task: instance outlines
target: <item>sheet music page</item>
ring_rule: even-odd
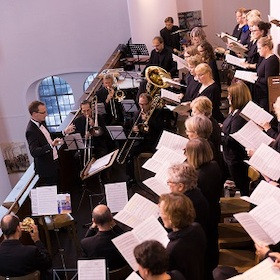
[[[275,200],[274,198],[270,198],[265,201],[261,204],[250,211],[250,214],[254,219],[263,229],[267,234],[273,241],[274,242],[270,244],[275,244],[279,242],[280,240],[280,203]]]
[[[279,166],[280,158],[280,154],[275,150],[268,146],[264,144],[261,144],[257,150],[255,152],[248,162],[261,173],[264,174],[274,181],[278,181],[280,177],[280,170]]]
[[[124,208],[128,201],[128,197],[127,188],[126,182],[121,182],[119,183],[105,184],[105,190],[107,206],[109,207],[112,213],[114,213],[118,212]]]
[[[270,122],[273,118],[273,116],[262,108],[252,101],[249,101],[246,105],[241,112],[241,114],[252,120],[257,124],[259,125],[262,123]]]
[[[132,272],[126,279],[127,280],[142,280],[142,279],[136,272]]]
[[[252,149],[256,150],[262,143],[269,145],[274,139],[270,137],[265,133],[264,133],[260,127],[251,120],[245,124],[240,130],[233,134],[231,134],[232,137],[247,149]]]
[[[188,68],[188,66],[186,61],[180,57],[174,54],[172,54],[172,57],[173,61],[177,62],[177,69],[179,70],[185,68],[189,69]]]
[[[274,263],[272,259],[269,257],[267,258],[255,266],[243,273],[244,279],[247,280],[252,280],[250,279],[257,280],[276,280],[280,279],[280,269],[275,267],[274,268]]]
[[[38,214],[38,204],[37,193],[37,189],[35,188],[33,189],[31,189],[31,202],[32,216],[37,216]]]
[[[237,38],[228,34],[224,32],[221,32],[220,37],[223,38],[225,37],[231,39],[231,40],[236,42],[239,40]]]
[[[134,271],[138,271],[138,265],[134,256],[133,251],[136,246],[140,243],[136,236],[134,234],[133,230],[128,232],[127,232],[113,239],[112,240],[113,243],[128,263]]]
[[[242,226],[254,241],[256,243],[260,243],[266,245],[272,244],[274,242],[273,241],[267,234],[264,230],[251,215],[250,213],[247,213],[243,212],[245,213],[240,213],[232,215],[236,218],[236,219]]]
[[[78,280],[106,280],[106,263],[105,259],[97,259],[93,260],[78,260],[77,265],[78,263]]]
[[[142,168],[144,168],[152,172],[156,173],[158,169],[159,169],[162,164],[162,163],[158,161],[153,158],[151,158],[147,160],[142,166]]]
[[[162,76],[162,81],[168,83],[172,85],[184,86],[186,85],[181,85],[180,83],[175,81],[169,78],[163,77]]]
[[[251,83],[255,83],[255,81],[256,81],[258,77],[257,78],[257,73],[255,72],[246,71],[240,70],[236,70],[234,77],[242,80],[247,81]]]
[[[47,186],[45,187],[40,187],[36,188],[37,199],[38,215],[53,215],[58,214],[57,194],[57,186]]]
[[[66,193],[62,194],[57,194],[58,214],[67,214],[72,212],[71,201],[71,197],[69,193]]]
[[[165,248],[169,242],[168,234],[167,232],[157,219],[153,216],[151,216],[144,221],[132,230],[139,241],[140,244],[141,242],[148,240],[156,240],[160,242]]]
[[[161,98],[166,98],[174,101],[178,103],[181,103],[181,99],[179,98],[179,94],[177,94],[163,88],[162,90],[161,88]]]
[[[164,146],[172,150],[177,150],[180,154],[181,152],[183,153],[185,148],[188,141],[188,139],[182,136],[169,132],[164,130],[161,136],[157,146],[156,149],[158,149]]]
[[[280,202],[280,188],[266,182],[267,181],[262,180],[257,186],[253,192],[250,197],[240,197],[240,198],[245,200],[256,205],[259,205],[268,199],[272,198],[273,197],[279,204]]]
[[[122,210],[114,216],[114,220],[115,219],[133,228],[143,221],[147,218],[153,215],[153,216],[158,217],[158,208],[157,204],[156,204],[142,196],[137,193],[135,193],[125,206],[123,210]]]
[[[108,165],[111,159],[113,154],[115,153],[113,152],[110,153],[96,160],[91,166],[88,172],[89,174],[92,173],[93,173],[105,166]]]
[[[167,185],[168,175],[168,169],[171,165],[170,163],[166,162],[161,165],[161,166],[158,170],[155,176],[155,177],[158,181],[162,182]]]
[[[170,189],[169,189],[168,185],[162,182],[157,180],[157,178],[153,177],[147,179],[146,180],[142,182],[148,187],[155,193],[159,196],[162,194],[169,193],[170,193]]]
[[[228,54],[227,53],[225,58],[227,62],[233,65],[235,65],[242,68],[247,68],[243,66],[242,63],[245,62],[245,58],[239,58],[235,56]]]

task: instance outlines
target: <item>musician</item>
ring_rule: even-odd
[[[176,72],[177,74],[176,63],[173,61],[172,56],[172,51],[164,45],[163,37],[157,36],[153,39],[152,43],[154,48],[151,53],[148,64],[147,64],[145,69],[149,66],[158,66],[164,69],[172,75],[170,76],[175,76]],[[144,70],[142,74],[144,75],[145,71],[145,70]]]
[[[97,126],[101,134],[99,135],[94,134],[95,120],[95,115],[93,115],[93,110],[91,102],[87,100],[81,102],[80,108],[82,114],[73,121],[73,123],[75,126],[75,133],[80,133],[83,138],[87,138],[84,140],[92,139],[89,143],[90,147],[93,147],[95,156],[99,158],[100,157],[106,154],[108,150],[105,142],[107,138],[105,137],[107,136],[106,131],[104,119],[99,115],[97,113]]]
[[[153,99],[150,95],[146,93],[142,93],[139,97],[139,102],[140,110],[137,115],[140,117],[132,129],[134,133],[139,133],[139,136],[143,137],[143,140],[136,141],[132,152],[134,156],[136,156],[143,152],[149,152],[154,153],[159,138],[163,130],[164,126],[163,109],[157,109],[152,108],[152,103]],[[148,131],[146,132],[141,131],[142,124],[147,122],[148,127]],[[150,116],[151,110],[155,109],[151,115]]]
[[[245,24],[246,17],[245,13],[246,9],[244,8],[238,8],[235,13],[236,19],[237,24],[234,29],[232,35],[233,36],[239,40],[240,40],[241,35],[243,30],[242,30]]]
[[[179,27],[175,25],[174,26],[174,21],[172,17],[167,17],[164,22],[165,22],[165,26],[164,28],[160,30],[160,35],[163,39],[164,43],[165,46],[170,49],[173,53],[178,54],[180,51],[180,37],[179,33],[173,34],[171,34],[179,30]]]
[[[124,120],[121,103],[116,100],[116,88],[114,88],[114,77],[110,74],[105,74],[103,78],[103,87],[96,92],[96,94],[98,101],[104,103],[106,112],[105,121],[106,125],[123,124]]]
[[[63,133],[50,133],[47,128],[45,123],[45,119],[47,115],[47,111],[46,107],[44,103],[40,101],[33,101],[29,106],[29,112],[31,116],[31,119],[28,124],[26,131],[26,137],[31,155],[34,159],[34,165],[35,173],[39,175],[39,181],[37,182],[37,186],[48,185],[54,185],[58,183],[59,164],[58,159],[57,146],[63,144],[63,140],[59,137],[63,137]],[[72,133],[74,130],[74,125],[70,125],[64,130],[64,134]]]

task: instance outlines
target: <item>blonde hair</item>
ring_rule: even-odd
[[[207,139],[209,138],[211,134],[213,129],[212,127],[212,123],[209,118],[203,115],[198,115],[190,117],[185,121],[185,123],[186,130],[187,130],[191,132],[195,132],[198,136],[199,137]]]
[[[188,46],[185,50],[185,53],[187,53],[191,56],[199,55],[199,51],[198,51],[196,46],[190,45],[192,46]]]
[[[211,77],[212,78],[213,78],[212,71],[211,67],[206,63],[200,63],[200,64],[196,66],[195,71],[196,75],[198,71],[199,72],[202,74],[209,73],[209,74]]]
[[[270,35],[266,35],[268,36],[262,37],[259,39],[257,44],[261,46],[262,47],[266,46],[270,49],[268,50],[272,50],[273,48],[273,44],[272,37]]]
[[[202,61],[202,56],[198,54],[196,54],[196,55],[188,57],[186,60],[188,64],[192,65],[196,67],[197,65],[201,64],[203,60]]]
[[[174,227],[180,229],[185,228],[193,223],[195,219],[196,215],[194,207],[192,201],[185,195],[181,193],[171,193],[169,194],[164,194],[160,196],[159,203],[164,202],[163,207],[163,211],[165,215],[167,215],[171,222],[173,228]]]
[[[228,87],[228,93],[230,94],[231,100],[231,110],[233,111],[237,109],[240,109],[246,105],[252,99],[250,91],[247,85],[242,81],[239,81],[233,84]]]
[[[213,152],[209,143],[206,139],[201,138],[197,138],[195,139],[189,140],[186,146],[185,153],[185,154],[187,158],[187,162],[192,166],[197,169],[201,167],[200,166],[213,160]]]
[[[191,102],[190,107],[193,111],[194,108],[202,114],[209,118],[211,117],[212,113],[213,105],[212,107],[212,102],[208,97],[204,96],[200,96],[196,98]]]

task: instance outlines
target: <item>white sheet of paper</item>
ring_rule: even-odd
[[[255,81],[256,81],[258,77],[257,78],[257,73],[255,72],[239,70],[236,70],[234,77],[242,80],[247,81],[251,83],[255,83]]]
[[[178,70],[186,68],[187,70],[188,68],[188,66],[186,60],[185,60],[182,58],[174,54],[172,54],[172,58],[176,63],[177,61],[177,68]]]
[[[58,214],[57,193],[57,186],[47,186],[43,187],[39,187],[35,189],[37,190],[32,192],[32,195],[36,195],[30,198],[32,199],[36,199],[37,197],[37,210],[35,207],[35,211],[38,213],[33,213],[33,208],[32,211],[32,215],[53,215]]]
[[[118,212],[124,208],[128,201],[128,197],[127,188],[126,182],[121,182],[119,183],[105,184],[105,190],[107,206],[109,207],[112,213],[114,213]]]
[[[233,65],[243,68],[245,68],[242,64],[244,61],[245,63],[245,58],[239,58],[235,56],[228,54],[227,53],[225,58],[227,62]]]
[[[178,103],[181,103],[181,99],[179,98],[179,94],[177,94],[166,89],[161,89],[161,98],[166,98],[174,101]]]
[[[110,161],[114,152],[112,152],[96,160],[91,166],[88,173],[93,173],[98,170],[107,165]]]
[[[106,263],[105,259],[98,259],[94,260],[78,260],[78,280],[106,280]]]
[[[279,166],[280,160],[280,155],[277,151],[270,147],[264,144],[261,144],[257,150],[255,151],[253,155],[248,162],[251,165],[255,168],[261,173],[264,174],[274,181],[278,181],[280,177],[280,170]]]
[[[156,149],[158,149],[163,146],[164,146],[172,150],[177,151],[180,153],[184,150],[188,141],[188,139],[184,137],[174,133],[170,132],[164,130],[161,136],[157,146]]]
[[[265,133],[264,133],[260,127],[251,120],[245,124],[240,130],[233,134],[231,134],[232,137],[247,149],[251,149],[255,150],[263,143],[267,145],[269,145],[274,139],[270,137]]]
[[[260,125],[263,123],[270,122],[273,118],[273,116],[262,108],[252,101],[249,101],[240,113],[252,120],[257,124]]]
[[[135,193],[125,206],[123,210],[122,210],[114,216],[114,220],[115,219],[127,225],[132,228],[136,227],[138,224],[142,222],[147,218],[153,215],[153,216],[158,217],[158,207],[156,204],[142,196],[137,193]]]
[[[170,189],[169,189],[168,185],[162,182],[157,180],[157,179],[158,178],[152,177],[147,179],[146,180],[142,182],[148,187],[155,193],[159,196],[166,193],[170,193]]]
[[[273,198],[280,203],[280,188],[266,182],[267,181],[262,180],[257,186],[253,192],[250,196],[251,197],[239,197],[242,199],[256,205],[259,205],[268,199]]]

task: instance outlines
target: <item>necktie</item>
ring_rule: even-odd
[[[39,128],[44,135],[48,142],[51,146],[52,147],[52,140],[49,132],[45,127],[44,125],[40,124]],[[53,151],[53,158],[55,161],[58,157],[58,154],[56,148],[57,147],[53,147],[52,149]]]

